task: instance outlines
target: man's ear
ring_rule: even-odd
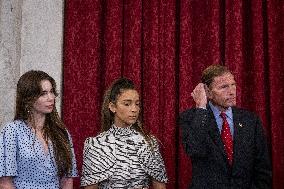
[[[205,83],[204,86],[207,98],[210,99],[211,97],[211,91],[207,85]]]
[[[109,106],[108,106],[111,112],[115,113],[116,112],[116,108],[114,103],[113,102],[109,102]]]

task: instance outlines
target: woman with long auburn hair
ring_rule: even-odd
[[[55,99],[57,95],[55,80],[45,72],[31,70],[21,76],[17,84],[16,111],[14,121],[5,125],[0,134],[0,189],[44,189],[42,188],[56,189],[62,188],[67,189],[73,189],[73,181],[72,177],[76,177],[77,173],[75,159],[71,137],[59,116],[56,109],[55,103]]]
[[[140,102],[139,95],[132,81],[123,77],[114,82],[105,94],[101,112],[102,116],[102,131],[97,137],[91,137],[86,139],[84,148],[83,167],[81,181],[81,185],[87,189],[116,189],[120,188],[127,189],[147,189],[152,185],[154,189],[166,189],[167,177],[165,167],[162,157],[159,151],[159,145],[157,139],[153,136],[145,132],[139,120],[140,110]]]

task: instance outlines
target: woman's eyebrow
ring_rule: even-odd
[[[122,100],[125,102],[125,101],[129,102],[133,101],[130,99],[126,99]]]

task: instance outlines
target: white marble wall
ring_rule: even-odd
[[[37,70],[42,70],[48,73],[56,80],[59,91],[61,91],[62,73],[62,55],[63,33],[63,12],[64,0],[0,0],[0,128],[7,122],[13,119],[15,104],[16,83],[20,76],[25,72],[32,69]],[[57,101],[57,107],[60,111],[61,100],[60,95]]]

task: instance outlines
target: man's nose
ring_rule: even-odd
[[[229,94],[233,95],[236,94],[236,86],[230,86],[229,89]]]

